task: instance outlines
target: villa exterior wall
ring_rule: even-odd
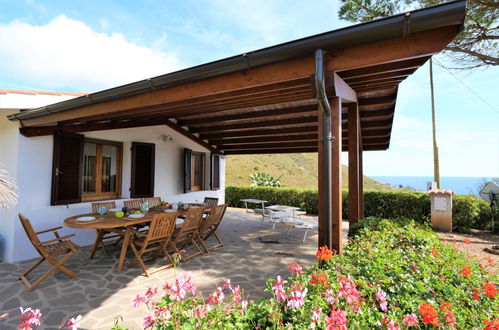
[[[6,210],[0,210],[0,259],[10,262],[32,258],[38,255],[28,240],[17,216],[21,212],[31,221],[35,231],[63,225],[63,220],[69,216],[91,212],[91,202],[54,206],[50,206],[52,172],[53,136],[32,137],[28,138],[19,134],[18,123],[8,121],[5,117],[8,113],[0,108],[0,162],[16,180],[19,188],[20,196],[18,204]],[[89,132],[83,134],[87,137],[118,142],[123,142],[123,149],[121,199],[116,200],[117,207],[123,206],[123,200],[128,199],[131,180],[131,142],[146,142],[155,144],[155,173],[154,196],[159,196],[164,200],[170,202],[202,202],[205,197],[218,197],[221,204],[224,200],[225,174],[225,159],[220,159],[220,189],[183,193],[184,170],[183,165],[183,149],[188,148],[194,151],[206,153],[205,182],[209,188],[210,168],[210,152],[196,143],[166,126],[158,126]],[[64,227],[61,231],[62,235],[77,234],[72,240],[77,244],[83,246],[92,244],[95,238],[95,230],[77,230]],[[48,232],[46,240],[53,239]],[[167,134],[173,139],[163,139]]]

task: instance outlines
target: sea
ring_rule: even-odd
[[[493,178],[487,177],[445,177],[441,177],[441,189],[448,189],[453,190],[455,194],[469,194],[478,196],[480,189],[484,184]],[[417,190],[427,191],[427,182],[433,181],[433,177],[429,176],[370,176],[373,180],[396,187],[408,187]]]

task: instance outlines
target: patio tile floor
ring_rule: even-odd
[[[81,276],[77,279],[72,279],[60,272],[56,272],[44,282],[33,292],[27,292],[23,283],[15,279],[32,264],[33,260],[14,263],[0,262],[0,314],[7,312],[11,314],[8,318],[0,321],[0,329],[15,329],[18,321],[19,306],[37,308],[42,311],[42,329],[55,329],[69,318],[81,314],[83,318],[80,324],[83,329],[108,329],[113,326],[115,317],[123,317],[123,322],[118,323],[131,329],[141,329],[142,321],[147,312],[144,308],[133,309],[132,300],[137,293],[144,293],[148,287],[160,286],[164,281],[171,281],[174,277],[174,268],[158,272],[149,277],[143,276],[139,267],[125,268],[120,274],[116,271],[119,254],[118,248],[107,255],[100,250],[94,259],[88,259],[89,247],[83,247],[66,265]],[[261,216],[239,209],[229,208],[219,230],[226,246],[190,260],[177,266],[177,275],[191,270],[198,289],[206,295],[210,292],[226,278],[230,278],[233,284],[239,284],[251,299],[263,297],[266,279],[280,275],[289,276],[288,264],[294,262],[304,265],[314,264],[317,245],[317,233],[316,229],[309,232],[306,242],[302,245],[303,230],[297,229],[286,234],[287,228],[278,225],[273,231],[268,221],[260,226]],[[306,223],[317,224],[317,217],[303,217]],[[42,266],[29,277],[34,278],[47,268]],[[343,222],[343,234],[346,239],[348,224]],[[127,257],[127,262],[133,258],[130,252]],[[276,240],[280,243],[263,243]],[[155,263],[161,266],[161,260]]]

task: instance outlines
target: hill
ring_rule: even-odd
[[[281,181],[284,187],[299,188],[317,188],[318,172],[318,158],[316,153],[298,153],[296,154],[280,154],[258,155],[231,155],[226,157],[226,185],[241,185],[246,186],[251,185],[250,174],[257,172],[268,173],[275,177],[281,176]],[[364,189],[370,189],[387,190],[392,189],[390,186],[380,183],[364,175]],[[347,189],[348,183],[348,167],[343,164],[342,169],[343,187]]]

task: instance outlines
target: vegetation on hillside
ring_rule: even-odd
[[[280,154],[258,155],[235,155],[227,156],[226,163],[226,185],[245,186],[250,186],[252,182],[249,176],[254,173],[267,173],[274,177],[279,177],[283,187],[300,188],[317,188],[318,172],[318,161],[317,154],[311,153],[299,153],[295,154]],[[364,189],[388,190],[393,188],[388,185],[383,184],[364,176]],[[347,166],[343,166],[342,174],[343,180],[343,187],[347,189],[348,183],[348,170]]]

